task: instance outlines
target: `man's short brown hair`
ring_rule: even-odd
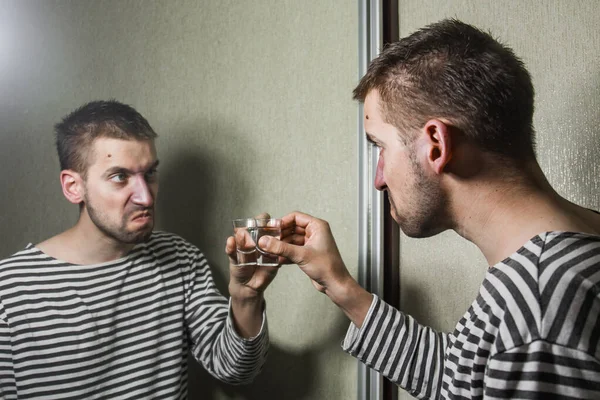
[[[522,62],[511,49],[501,44],[488,34],[472,26],[453,19],[448,19],[428,26],[397,42],[388,45],[377,58],[372,61],[367,72],[353,92],[355,100],[364,101],[369,92],[376,90],[380,93],[381,112],[386,122],[395,126],[402,134],[407,135],[422,127],[430,118],[444,118],[483,149],[519,161],[527,160],[534,157],[534,132],[532,124],[534,91],[530,76]]]
[[[61,170],[73,170],[79,173],[85,178],[89,162],[91,146],[95,139],[101,137],[107,137],[128,140],[153,140],[158,136],[145,118],[132,107],[114,100],[106,101],[93,101],[82,106],[63,118],[61,122],[55,125],[56,143]]]

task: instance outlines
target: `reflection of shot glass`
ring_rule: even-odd
[[[257,229],[256,226],[256,220],[252,218],[246,218],[242,219],[237,219],[233,220],[234,237],[236,244],[238,265],[240,266],[257,265],[256,238]]]
[[[279,239],[281,238],[281,219],[270,218],[272,219],[256,219],[256,236],[255,238],[256,248],[258,252],[257,263],[258,265],[267,266],[278,266],[278,256],[267,253],[258,247],[259,239],[263,236],[270,236]]]

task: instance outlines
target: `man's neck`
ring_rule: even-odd
[[[485,256],[490,266],[494,265],[511,255],[537,234],[550,231],[571,231],[598,234],[598,220],[588,221],[586,210],[569,202],[557,194],[547,181],[537,163],[532,161],[523,175],[515,175],[514,179],[487,177],[475,178],[467,183],[456,181],[452,192],[456,194],[452,200],[455,225],[454,229],[457,233],[476,244]]]
[[[114,239],[107,236],[102,232],[90,221],[83,217],[81,217],[75,226],[66,231],[47,240],[41,243],[36,246],[45,253],[54,258],[74,264],[81,265],[87,265],[103,263],[113,261],[121,258],[127,255],[135,245],[131,244],[124,244]]]

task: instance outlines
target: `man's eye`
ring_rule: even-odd
[[[127,176],[125,174],[121,173],[113,175],[110,179],[111,181],[117,183],[122,183],[126,181],[127,180]]]
[[[372,147],[379,149],[381,148],[380,144],[372,141],[368,142],[372,145]]]
[[[157,169],[153,169],[151,170],[147,171],[145,175],[147,180],[153,180],[157,178],[158,173]]]

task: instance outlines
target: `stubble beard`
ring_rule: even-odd
[[[102,212],[98,210],[90,203],[88,199],[85,199],[85,205],[90,219],[99,230],[108,237],[124,244],[135,244],[144,242],[148,240],[152,233],[154,225],[154,220],[145,228],[134,231],[127,230],[127,222],[134,213],[149,210],[153,216],[154,214],[153,210],[142,207],[127,211],[124,215],[119,225],[111,224],[108,217]]]
[[[407,236],[414,238],[424,238],[433,236],[448,229],[447,224],[447,213],[448,201],[447,196],[439,185],[435,182],[428,178],[412,154],[411,157],[412,171],[414,179],[411,190],[413,194],[408,202],[408,214],[401,218],[398,210],[396,206],[391,200],[390,195],[391,206],[395,211],[396,215],[402,220],[399,223],[400,227]]]

